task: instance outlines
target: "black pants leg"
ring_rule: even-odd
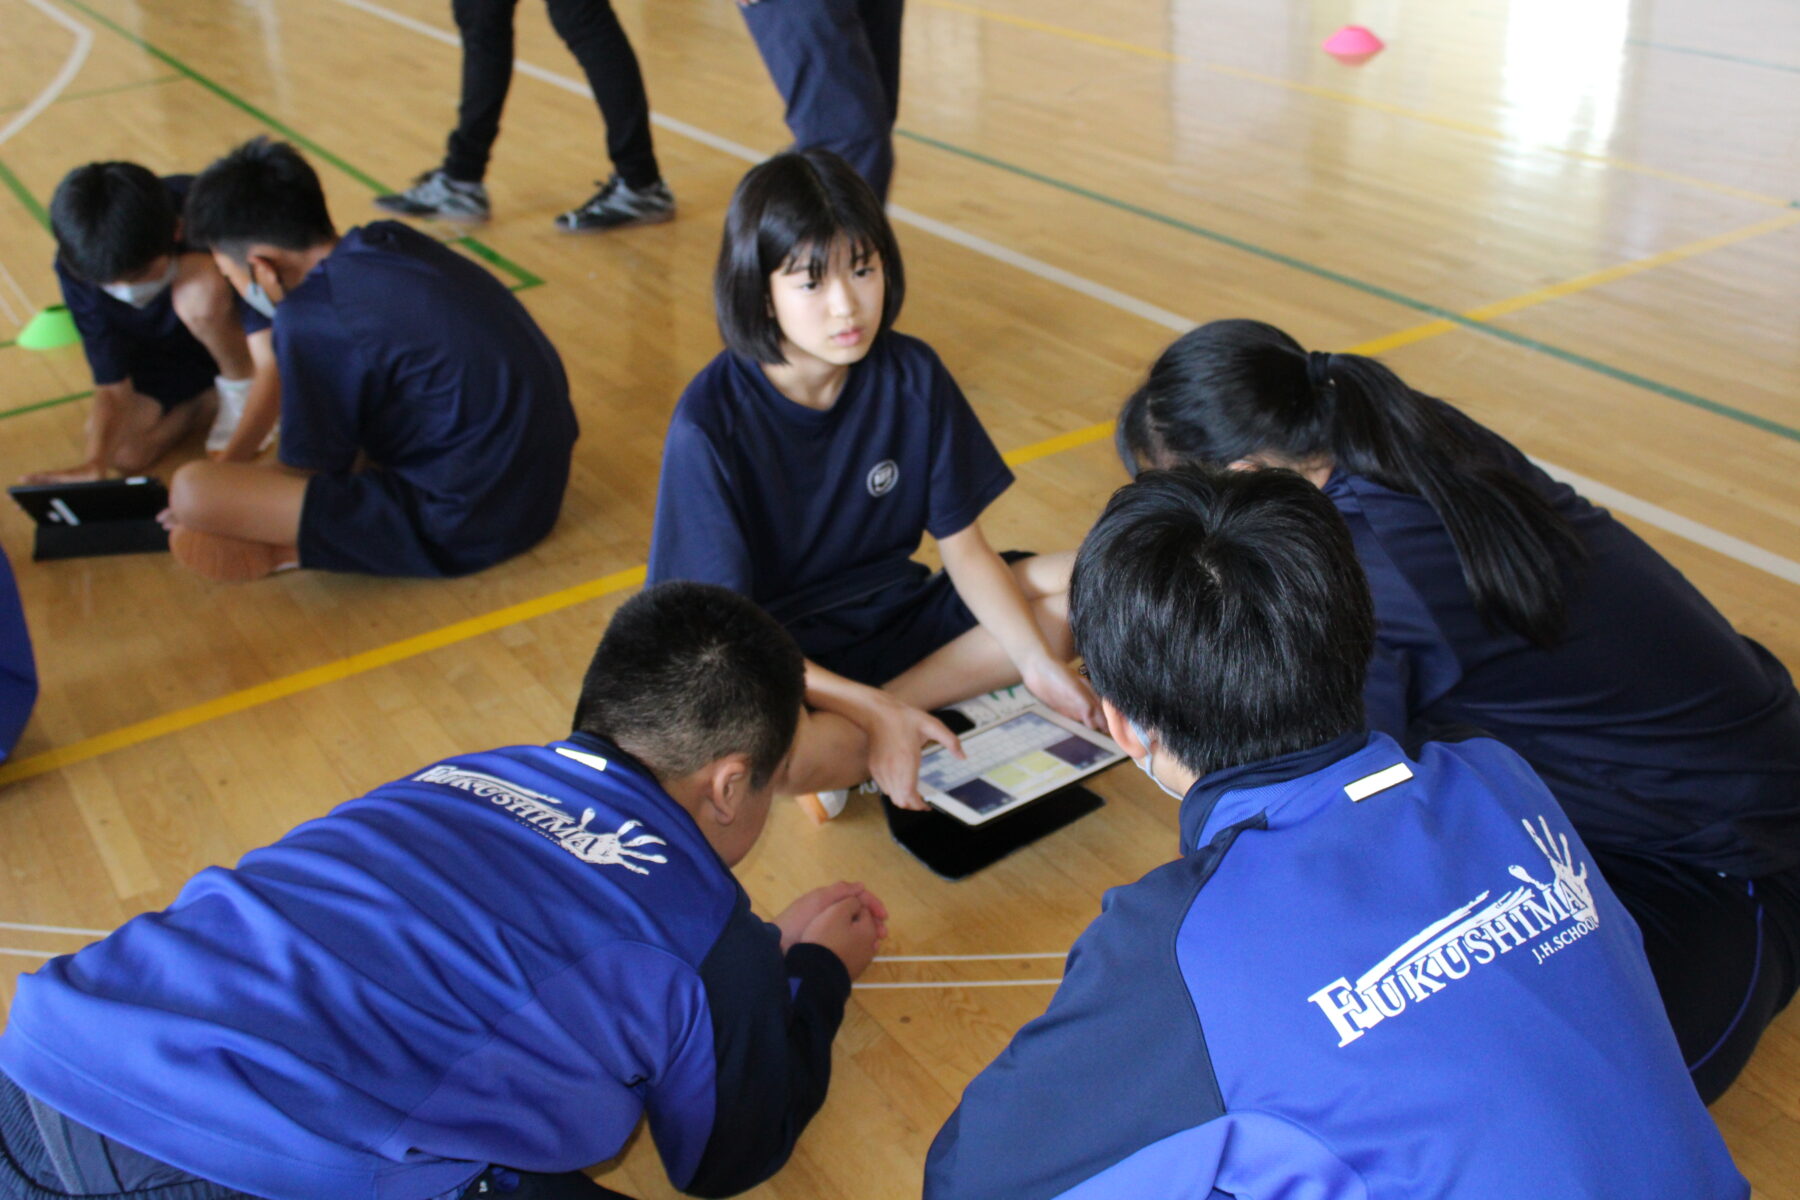
[[[893,170],[892,128],[898,99],[900,19],[904,0],[761,0],[741,10],[766,66],[786,105],[785,121],[799,148],[827,148],[845,158],[884,201]]]
[[[477,183],[484,178],[492,147],[498,135],[501,117],[512,76],[515,53],[514,16],[517,0],[452,0],[453,15],[461,35],[463,49],[461,93],[458,110],[458,124],[449,138],[443,168],[454,179]]]
[[[653,147],[648,98],[638,59],[609,0],[548,0],[548,12],[554,28],[579,62],[599,106],[606,129],[608,153],[616,171],[627,185],[635,189],[653,184],[661,178]]]
[[[1748,1061],[1765,1027],[1787,1005],[1800,981],[1800,872],[1753,881],[1635,856],[1595,852],[1595,862],[1642,930],[1646,953],[1688,1069],[1703,1100],[1709,1104],[1724,1093]]]

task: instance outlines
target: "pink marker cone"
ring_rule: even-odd
[[[1346,65],[1358,65],[1372,58],[1384,48],[1384,43],[1366,27],[1350,25],[1338,30],[1324,41],[1323,48],[1325,52]]]

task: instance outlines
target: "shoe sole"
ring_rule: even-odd
[[[628,228],[666,223],[673,220],[677,214],[673,211],[667,213],[654,215],[608,225],[598,225],[586,227],[569,227],[562,224],[560,220],[553,223],[558,232],[569,235],[578,235],[606,233]]]
[[[415,211],[397,206],[384,205],[379,199],[373,202],[378,209],[395,216],[418,220],[438,220],[463,225],[475,225],[484,224],[491,219],[491,214],[458,214],[446,213],[435,210]]]

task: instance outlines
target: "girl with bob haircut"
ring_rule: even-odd
[[[1516,749],[1550,786],[1641,929],[1649,959],[1695,1084],[1708,1103],[1724,1091],[1748,1059],[1763,1028],[1793,995],[1800,966],[1800,697],[1782,663],[1731,626],[1678,571],[1622,524],[1540,470],[1512,445],[1449,404],[1416,391],[1372,358],[1308,351],[1281,330],[1250,320],[1221,320],[1186,333],[1165,351],[1120,413],[1116,442],[1128,471],[1186,463],[1296,469],[1322,489],[1347,520],[1374,596],[1378,642],[1365,695],[1371,724],[1413,743],[1455,727],[1479,729]]]
[[[953,378],[927,344],[893,330],[905,292],[901,253],[877,196],[848,164],[827,150],[783,153],[749,171],[736,190],[727,217],[714,282],[717,317],[726,348],[685,388],[665,441],[649,565],[649,580],[689,579],[726,586],[755,600],[791,632],[806,655],[806,713],[776,788],[787,794],[825,793],[815,816],[842,805],[842,791],[872,776],[896,804],[922,809],[916,786],[920,749],[929,740],[960,750],[956,737],[929,711],[1018,682],[1063,715],[1099,728],[1099,703],[1067,664],[1073,652],[1065,602],[1073,554],[1003,557],[990,548],[977,519],[1014,479]],[[927,532],[936,540],[945,567],[937,575],[911,559]]]

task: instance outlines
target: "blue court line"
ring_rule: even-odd
[[[896,135],[1163,225],[1457,325],[1481,335],[1504,341],[1653,393],[1799,443],[1800,430],[1752,412],[1731,406],[1489,323],[1464,316],[1458,312],[1227,234],[988,155],[916,132],[897,128]]]
[[[1789,73],[1800,74],[1800,66],[1773,62],[1722,52],[1656,42],[1638,38],[1627,38],[1627,44],[1658,51],[1703,57],[1749,66]]]

